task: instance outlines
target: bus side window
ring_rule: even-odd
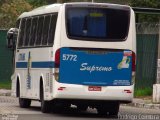
[[[43,36],[42,35],[43,30],[44,16],[40,17],[39,16],[38,25],[37,29],[38,27],[37,32],[36,46],[40,46],[41,45],[41,41]]]
[[[16,22],[16,28],[19,28],[20,23],[20,19],[19,18]]]
[[[30,38],[30,34],[31,22],[31,18],[27,18],[26,27],[25,31],[26,29],[25,34],[26,32],[25,37],[24,46],[27,47],[28,47],[29,40]]]
[[[37,32],[38,22],[38,17],[36,17],[32,19],[32,23],[30,36],[30,40],[29,45],[30,47],[34,46],[34,45],[36,38],[37,33],[36,35]]]
[[[42,45],[47,45],[48,35],[49,37],[48,32],[49,34],[50,21],[51,15],[47,15],[49,16],[45,16],[44,24],[45,26],[43,28],[43,34]]]
[[[48,45],[53,45],[55,33],[56,24],[57,22],[57,18],[58,14],[56,13],[57,14],[53,14],[51,18],[50,26],[49,33]]]
[[[25,18],[21,20],[20,33],[19,34],[18,47],[22,47],[23,46],[24,38],[25,29],[26,19]]]

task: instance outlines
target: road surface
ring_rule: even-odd
[[[40,107],[40,103],[35,101],[33,101],[30,108],[20,108],[18,105],[18,99],[16,98],[4,96],[0,96],[0,120],[107,120],[107,119],[111,120],[115,119],[128,120],[151,120],[160,120],[160,110],[151,109],[139,108],[121,105],[119,114],[117,118],[106,116],[99,116],[97,113],[96,109],[89,109],[85,112],[81,112],[77,110],[74,106],[70,109],[61,113],[49,113],[47,114],[41,113]]]

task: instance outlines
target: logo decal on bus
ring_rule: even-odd
[[[124,55],[122,60],[118,65],[118,69],[127,68],[129,68],[129,64],[131,60],[130,59],[131,54],[132,56],[132,52],[130,51],[124,51]]]
[[[31,89],[31,76],[30,72],[31,68],[31,55],[30,51],[28,55],[28,59],[27,70],[28,68],[27,73],[27,89]]]
[[[112,67],[101,66],[97,66],[95,65],[89,66],[88,63],[82,63],[81,66],[80,70],[83,71],[89,71],[90,73],[95,71],[104,72],[112,71]]]
[[[18,61],[25,61],[25,53],[20,53],[18,56]]]

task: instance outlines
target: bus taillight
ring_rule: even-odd
[[[55,69],[54,73],[55,79],[56,80],[58,81],[59,77],[59,73],[60,61],[60,49],[58,49],[55,54]]]
[[[134,52],[132,50],[132,71],[135,72],[136,66],[136,57]]]
[[[60,64],[60,49],[58,49],[55,54],[55,68],[59,68]]]

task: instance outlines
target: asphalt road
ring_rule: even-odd
[[[0,120],[41,120],[102,120],[100,119],[105,120],[109,119],[111,120],[115,119],[128,120],[160,120],[160,110],[150,109],[138,108],[127,106],[121,105],[119,114],[118,118],[111,117],[107,116],[100,116],[98,115],[96,110],[94,109],[89,109],[85,112],[81,112],[77,110],[74,106],[70,109],[61,113],[53,113],[45,114],[41,113],[40,108],[40,103],[38,102],[32,102],[32,104],[30,108],[26,108],[26,109],[18,107],[18,100],[15,98],[10,97],[0,96]]]

